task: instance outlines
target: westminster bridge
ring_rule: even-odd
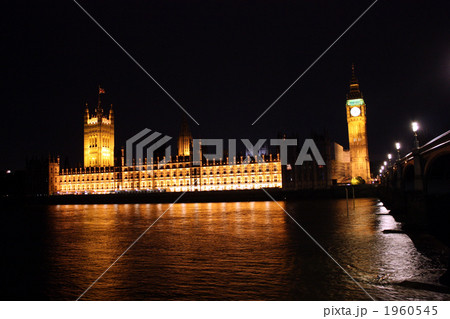
[[[386,167],[380,174],[380,196],[387,207],[391,209],[391,213],[404,222],[406,227],[420,230],[425,229],[431,231],[450,246],[450,130],[419,147],[417,146],[409,153]]]

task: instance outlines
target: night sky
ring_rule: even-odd
[[[424,141],[450,129],[450,30],[449,1],[397,1],[379,0],[309,71],[280,101],[253,126],[254,120],[345,30],[373,1],[360,0],[306,1],[262,0],[254,1],[191,1],[185,0],[139,1],[91,1],[79,0],[81,4],[201,125],[189,121],[194,137],[213,138],[273,138],[280,132],[295,133],[304,138],[311,136],[311,132],[327,132],[331,139],[348,147],[345,105],[353,61],[367,106],[369,153],[372,160],[382,160],[398,140],[404,145],[412,146],[411,120],[417,120],[421,126],[419,138]],[[73,164],[82,161],[82,121],[85,101],[95,108],[99,84],[105,88],[107,101],[114,104],[116,119],[116,146],[124,146],[125,140],[146,127],[176,137],[183,114],[175,103],[71,0],[52,1],[12,1],[2,5],[1,94],[2,109],[0,169],[19,169],[24,167],[26,157],[36,155],[44,156],[50,152],[68,156]]]

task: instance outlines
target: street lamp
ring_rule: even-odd
[[[395,145],[397,151],[398,157],[399,161],[400,159],[400,152],[401,144],[398,142],[396,142]]]
[[[417,134],[417,132],[419,128],[419,126],[417,122],[412,122],[411,124],[413,132],[414,132],[415,142],[415,148],[419,148],[419,142]]]
[[[381,167],[387,166],[387,161],[385,161],[383,162],[384,166]]]

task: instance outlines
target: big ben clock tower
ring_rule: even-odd
[[[352,76],[350,84],[350,90],[347,95],[346,106],[346,110],[348,126],[350,162],[352,181],[357,177],[362,177],[366,182],[370,182],[370,170],[367,135],[366,122],[366,105],[363,99],[363,96],[359,88],[359,84],[355,74],[354,65],[352,65]]]

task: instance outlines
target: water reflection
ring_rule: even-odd
[[[367,300],[368,298],[342,270],[308,238],[277,204],[269,202],[216,203],[197,203],[175,204],[122,259],[113,266],[83,298],[94,300],[276,300]],[[380,203],[373,199],[356,199],[354,210],[351,204],[348,214],[346,200],[312,201],[280,203],[341,265],[377,299],[448,299],[447,295],[433,292],[403,288],[396,284],[404,280],[435,281],[443,269],[442,265],[435,265],[417,251],[408,236],[401,234],[384,234],[384,229],[395,229],[399,226]],[[62,300],[74,300],[154,221],[168,208],[169,204],[119,205],[60,205],[48,207],[46,213],[49,229],[44,234],[45,240],[39,243],[48,261],[43,267],[41,276],[45,279],[44,289],[40,292],[43,299]]]

